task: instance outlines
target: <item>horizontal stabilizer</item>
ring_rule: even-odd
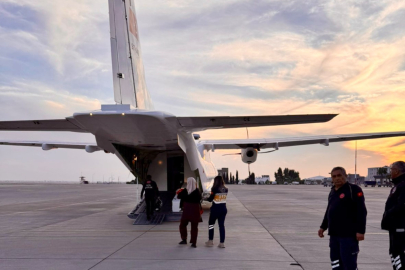
[[[57,119],[55,120],[34,120],[12,121],[0,121],[0,131],[60,131],[83,132],[88,132],[66,119]]]
[[[358,140],[373,139],[405,136],[405,130],[400,132],[369,133],[357,134],[331,135],[308,136],[304,137],[278,138],[258,139],[248,139],[226,140],[208,140],[200,141],[199,144],[204,144],[206,149],[241,149],[249,147],[254,147],[257,149],[261,149],[272,148],[277,149],[280,147],[297,146],[301,145],[322,144],[327,146],[329,143],[338,142]]]
[[[1,141],[0,139],[0,145],[24,146],[38,147],[42,147],[43,150],[48,150],[61,148],[68,149],[78,149],[87,150],[85,151],[91,153],[93,152],[103,150],[94,143],[77,143],[61,142],[57,142],[35,141]]]
[[[302,124],[317,123],[327,122],[334,118],[337,114],[310,114],[306,115],[285,115],[263,116],[238,116],[234,117],[226,116],[198,117],[177,117],[180,126],[189,131],[199,131],[209,129],[232,128],[254,127],[267,126]]]

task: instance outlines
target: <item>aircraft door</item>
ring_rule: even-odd
[[[167,160],[167,185],[168,191],[172,191],[171,192],[175,191],[183,185],[184,181],[184,156],[177,156],[175,157],[168,157]]]

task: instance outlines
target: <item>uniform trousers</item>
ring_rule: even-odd
[[[223,205],[213,205],[210,210],[210,215],[208,225],[209,223],[209,240],[213,240],[214,236],[214,226],[217,219],[218,223],[220,235],[220,242],[224,244],[225,238],[225,224],[224,226],[225,219],[227,212],[227,208]]]
[[[404,270],[405,268],[405,232],[398,232],[395,230],[390,230],[389,233],[390,246],[389,251],[393,268],[395,270]]]
[[[154,212],[155,203],[155,199],[153,198],[145,198],[146,203],[146,207],[147,219],[149,220],[153,214]]]
[[[330,249],[330,254],[332,269],[335,270],[357,270],[357,259],[359,251],[359,243],[355,237],[348,237],[330,236],[330,241],[329,245]]]

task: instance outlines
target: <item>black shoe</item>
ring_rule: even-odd
[[[192,249],[193,248],[196,248],[196,244],[191,244]]]
[[[179,245],[183,245],[187,244],[187,241],[185,240],[181,240],[183,241],[179,242]]]

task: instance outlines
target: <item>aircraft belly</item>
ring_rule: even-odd
[[[153,115],[124,113],[101,114],[93,113],[91,114],[85,114],[75,115],[74,117],[85,129],[93,134],[97,137],[101,137],[113,143],[150,148],[165,149],[167,145],[177,144],[177,134],[175,130],[165,118],[159,117]]]

